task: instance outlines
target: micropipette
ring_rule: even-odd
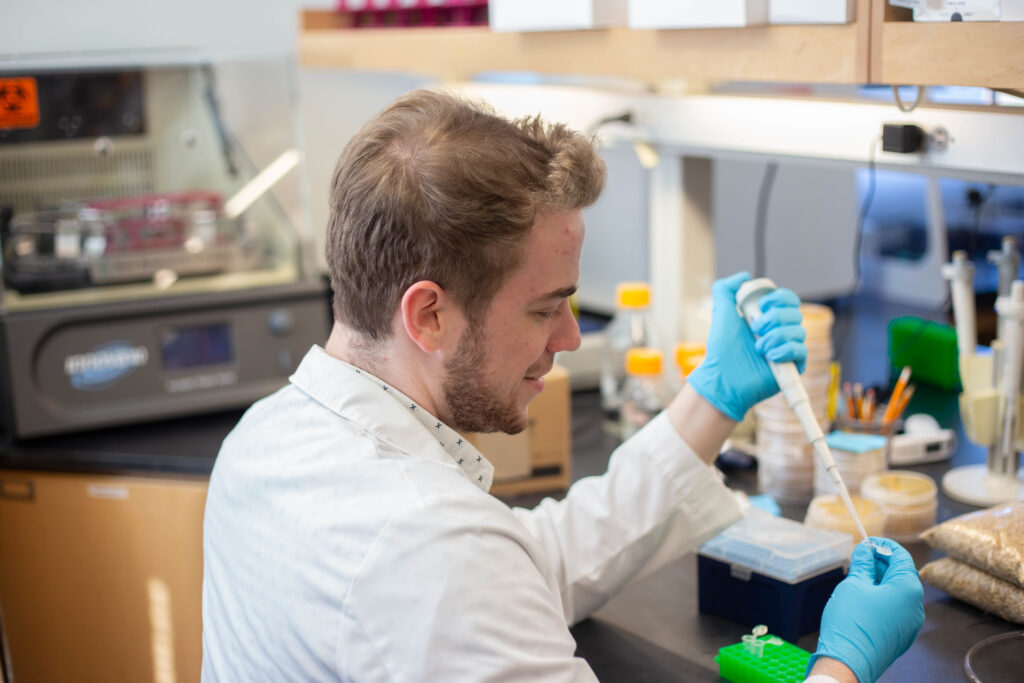
[[[798,419],[817,456],[818,456],[836,487],[859,533],[867,542],[868,536],[834,460],[823,433],[814,414],[809,397],[794,363],[790,362],[777,363],[769,361],[769,365],[783,395]],[[743,283],[737,292],[736,301],[739,310],[751,326],[761,315],[760,298],[778,288],[769,278],[757,278]]]

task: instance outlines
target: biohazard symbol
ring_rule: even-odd
[[[18,78],[0,78],[0,128],[33,128],[38,126],[40,120],[37,88],[35,79],[30,77],[20,77]]]

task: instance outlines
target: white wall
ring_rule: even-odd
[[[780,164],[770,195],[765,228],[765,276],[807,298],[825,298],[845,293],[852,287],[854,279],[853,256],[858,209],[855,173],[852,168],[828,167],[792,161]],[[743,270],[754,273],[755,261],[754,236],[759,192],[766,165],[764,161],[717,160],[714,167],[713,204],[716,245],[716,271],[720,276]]]
[[[388,74],[351,73],[337,70],[304,69],[300,71],[301,115],[306,154],[305,170],[310,194],[310,213],[316,236],[315,252],[321,269],[327,270],[323,254],[330,182],[338,156],[349,139],[366,121],[400,95],[414,88],[436,86],[437,82],[429,78]],[[630,144],[609,144],[602,152],[609,174],[606,190],[598,202],[586,212],[587,235],[582,258],[580,290],[581,304],[585,307],[609,311],[613,309],[615,284],[623,280],[647,279],[647,176]],[[539,101],[531,108],[528,98],[525,107],[534,112],[541,110]]]

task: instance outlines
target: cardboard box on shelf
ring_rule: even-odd
[[[528,410],[529,420],[528,433],[531,464],[534,469],[564,465],[567,472],[571,453],[571,409],[570,375],[567,369],[556,364],[545,377],[545,387],[541,394],[531,402]]]
[[[531,472],[530,459],[530,448],[528,431],[524,431],[518,434],[511,435],[499,432],[491,433],[472,433],[466,434],[466,439],[476,447],[494,466],[494,482],[512,480],[529,476]]]
[[[570,375],[567,369],[556,364],[545,377],[545,388],[528,406],[528,428],[518,435],[496,434],[466,434],[467,438],[495,465],[495,484],[490,491],[496,495],[512,495],[567,488],[571,480],[571,408]]]

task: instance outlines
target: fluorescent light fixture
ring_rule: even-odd
[[[224,205],[224,216],[229,219],[236,218],[299,163],[299,152],[294,148],[288,150],[282,154],[232,196]]]

